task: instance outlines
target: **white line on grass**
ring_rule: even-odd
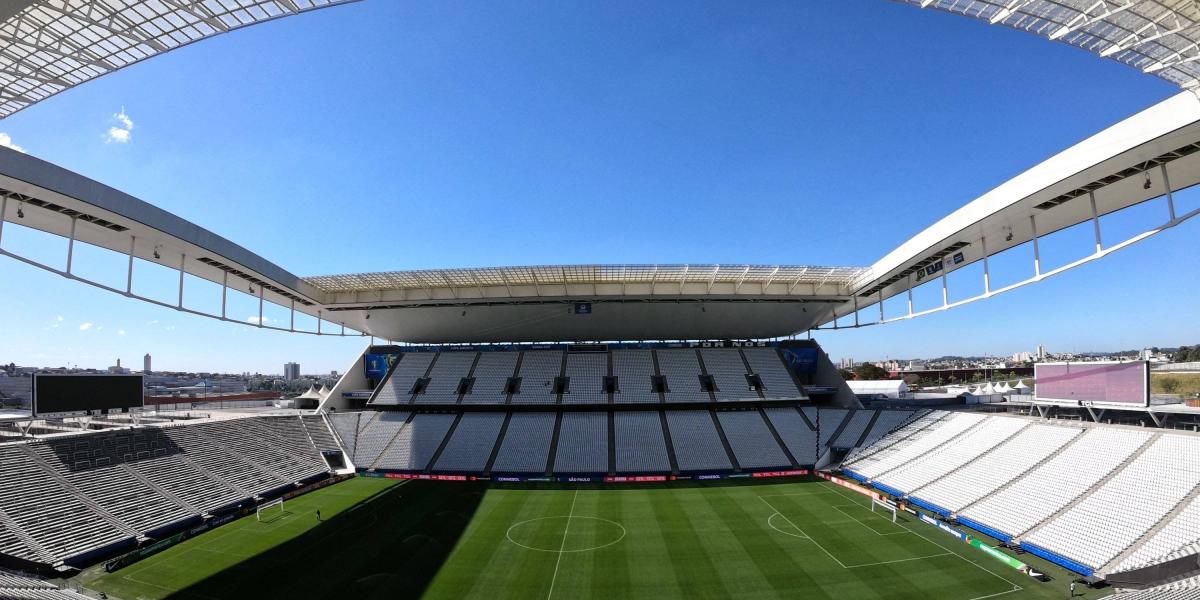
[[[975,597],[969,600],[982,600],[986,598],[991,598],[1023,590],[1023,587],[992,571],[956,552],[954,552],[940,543],[903,524],[901,525],[916,535],[943,549],[954,554],[966,562],[988,573],[1010,585],[1015,587],[1010,590],[993,594]],[[858,504],[857,499],[844,493],[840,490],[836,488],[829,488],[830,490],[850,499]]]
[[[831,507],[862,525],[877,535],[882,536],[909,534],[913,533],[909,530],[903,530],[886,533],[882,533],[856,517],[842,509],[842,507],[834,505]],[[853,508],[863,509],[863,505],[855,504]],[[879,517],[883,519],[887,517]]]
[[[951,555],[955,553],[952,552],[947,552],[938,554],[885,561],[870,563],[850,565],[845,567],[848,569],[867,567],[906,562],[933,558]]]
[[[564,532],[558,556],[549,591],[547,596],[547,600],[552,596],[554,587],[562,558],[563,557],[571,520],[576,500],[580,489],[576,488],[571,505],[567,519],[567,523],[564,528]]]
[[[818,542],[800,528],[785,515],[775,507],[767,500],[763,497],[759,495],[759,499],[767,505],[773,512],[777,513],[790,525],[810,540],[828,556],[843,568],[847,568],[846,565],[826,549]]]

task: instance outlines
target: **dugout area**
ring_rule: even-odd
[[[91,568],[73,582],[121,599],[270,597],[439,598],[836,598],[959,599],[1064,597],[1071,574],[1027,554],[1020,558],[1050,575],[1050,582],[1035,581],[903,512],[894,523],[890,512],[872,511],[869,498],[812,477],[768,482],[725,480],[616,485],[513,484],[401,480],[359,477],[286,501],[281,515],[260,521],[252,514],[112,573]],[[1099,598],[1108,590],[1086,590],[1076,597]]]

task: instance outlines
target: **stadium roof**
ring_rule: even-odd
[[[1054,41],[1062,42],[1117,61],[1187,89],[1195,88],[1200,82],[1200,4],[1193,0],[900,0],[906,3],[955,13],[1018,29]]]
[[[287,16],[358,0],[9,0],[0,4],[0,119],[8,116],[57,93],[148,58],[221,33]],[[1195,0],[900,0],[909,4],[951,12],[1018,29],[1110,58],[1189,90],[1200,84],[1200,8]]]
[[[0,118],[6,117],[50,96],[134,63],[200,40],[246,26],[356,0],[8,0],[0,4]]]
[[[731,284],[733,293],[739,293],[744,285],[765,291],[774,284],[786,286],[790,293],[799,284],[823,286],[827,284],[845,286],[866,270],[854,267],[736,265],[678,265],[642,265],[556,265],[400,271],[306,277],[304,281],[324,292],[332,294],[355,292],[412,289],[445,289],[528,286],[555,288],[574,286],[649,284],[656,286],[698,284],[707,286],[705,292],[711,293],[720,284]]]

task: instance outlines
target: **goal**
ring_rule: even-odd
[[[283,499],[276,499],[258,506],[256,512],[256,517],[259,522],[266,520],[271,521],[281,516],[285,513],[284,508],[284,503]]]
[[[871,512],[876,512],[877,507],[884,513],[890,513],[892,522],[895,523],[897,520],[897,507],[889,501],[876,498],[872,498]]]

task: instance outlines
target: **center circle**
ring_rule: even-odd
[[[580,516],[551,516],[526,520],[515,523],[505,532],[508,541],[520,547],[530,550],[552,553],[567,553],[593,551],[613,545],[621,541],[627,534],[626,529],[618,522],[598,517]]]

